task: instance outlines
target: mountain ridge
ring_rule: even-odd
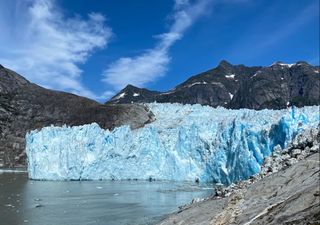
[[[319,95],[320,89],[320,85],[319,66],[313,66],[304,61],[299,61],[293,64],[286,64],[280,61],[276,62],[269,66],[257,66],[233,65],[225,60],[222,60],[217,67],[190,77],[185,81],[168,91],[164,92],[152,91],[145,88],[139,88],[129,84],[106,103],[107,104],[157,102],[163,103],[165,102],[189,104],[196,104],[209,105],[214,107],[221,106],[236,109],[240,108],[261,109],[279,109],[284,108],[290,105],[300,106],[311,105],[320,105],[320,99]],[[135,90],[134,94],[128,90]],[[140,96],[141,92],[145,93]]]

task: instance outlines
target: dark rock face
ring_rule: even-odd
[[[257,71],[256,76],[243,80],[239,90],[239,94],[235,95],[230,104],[232,108],[242,108],[243,106],[256,109],[267,108],[279,109],[287,106],[288,105],[302,106],[309,105],[320,105],[320,83],[319,67],[315,67],[303,62],[299,62],[289,67],[280,63],[275,64],[270,67],[263,68],[262,70]]]
[[[303,106],[308,105],[320,105],[320,82],[319,67],[313,66],[305,62],[298,62],[294,64],[285,64],[281,62],[275,63],[269,67],[249,67],[242,65],[233,65],[223,60],[216,68],[192,77],[187,80],[170,91],[161,93],[138,88],[130,85],[130,90],[134,90],[135,96],[128,90],[128,86],[111,99],[108,103],[154,102],[152,101],[163,102],[172,102],[209,105],[214,107],[221,106],[235,109],[240,108],[263,109],[267,108],[272,109],[279,109],[287,107],[289,105]],[[136,97],[141,93],[141,98]]]
[[[143,88],[139,88],[132,85],[127,85],[125,88],[120,91],[117,95],[112,98],[112,102],[111,100],[110,103],[118,104],[125,103],[138,103],[151,102],[155,101],[155,97],[161,93],[156,91],[151,91],[147,89]]]
[[[25,133],[34,129],[39,129],[45,126],[54,125],[81,125],[96,122],[102,127],[106,129],[112,129],[117,126],[127,124],[134,128],[140,127],[153,120],[153,114],[146,108],[142,106],[129,104],[109,105],[103,105],[89,99],[71,94],[46,89],[31,83],[21,76],[12,71],[2,67],[0,70],[0,166],[8,166],[25,165]]]

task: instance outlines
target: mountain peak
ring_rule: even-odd
[[[278,64],[282,65],[280,64],[286,64],[282,61],[277,61],[273,63],[273,65]]]
[[[121,89],[119,93],[126,92],[131,92],[136,90],[140,90],[141,89],[137,87],[130,84],[126,85],[123,89]]]
[[[278,67],[276,68],[286,67],[291,68],[291,67],[296,65],[296,63],[292,63],[292,64],[285,63],[281,61],[277,61],[275,62],[270,66],[273,67]]]
[[[308,62],[304,61],[299,61],[295,64],[309,65],[310,65]]]
[[[129,84],[123,89],[139,89],[139,88],[131,84]]]
[[[228,68],[234,66],[232,64],[225,60],[221,60],[218,66],[219,67]]]

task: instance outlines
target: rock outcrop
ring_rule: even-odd
[[[100,104],[92,100],[72,94],[45,89],[30,82],[18,74],[1,66],[0,69],[0,166],[9,167],[20,165],[25,165],[25,136],[26,132],[46,126],[53,125],[59,126],[64,124],[71,125],[80,125],[95,122],[105,129],[111,129],[124,124],[128,124],[133,128],[140,127],[153,120],[153,114],[144,106],[128,104],[112,105],[106,105]]]
[[[305,62],[301,61],[294,64],[285,64],[281,62],[275,63],[268,67],[264,67],[258,66],[250,67],[242,65],[233,65],[223,60],[216,68],[192,77],[171,90],[162,93],[139,88],[129,85],[112,98],[108,103],[157,102],[172,102],[187,104],[196,104],[209,105],[214,107],[221,106],[236,109],[242,108],[259,109],[279,109],[294,105],[299,107],[303,106],[320,104],[320,82],[319,67],[311,65]]]

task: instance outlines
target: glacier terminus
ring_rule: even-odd
[[[300,108],[295,107],[281,110],[251,110],[247,109],[231,110],[220,107],[214,108],[208,106],[192,105],[150,103],[145,105],[155,114],[155,120],[141,128],[133,130],[128,126],[118,127],[111,131],[102,129],[95,123],[81,126],[67,127],[47,127],[29,132],[26,136],[26,150],[28,158],[28,174],[31,179],[48,180],[99,180],[110,179],[114,180],[131,179],[146,179],[211,182],[227,184],[247,178],[259,172],[265,157],[271,154],[275,146],[286,147],[295,135],[307,128],[319,126],[319,106],[312,106]]]

